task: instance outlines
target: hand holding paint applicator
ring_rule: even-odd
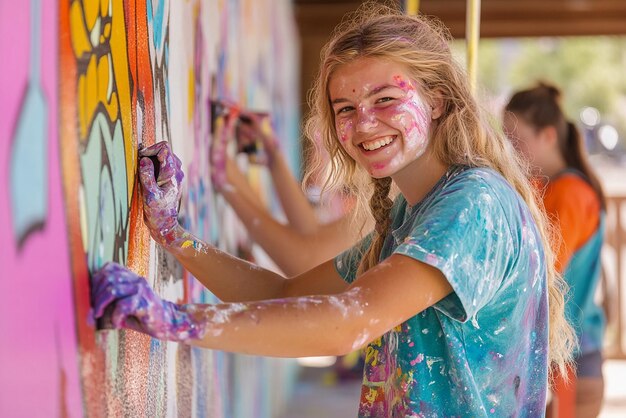
[[[126,328],[145,333],[155,338],[165,340],[182,342],[191,339],[201,338],[204,333],[205,324],[193,317],[185,305],[178,305],[169,301],[160,299],[149,286],[146,280],[123,266],[115,263],[107,263],[92,276],[91,297],[94,317],[97,321],[98,329],[113,329]]]
[[[173,240],[176,232],[180,227],[178,221],[178,206],[182,191],[181,183],[184,176],[181,167],[181,161],[171,152],[168,143],[164,141],[139,150],[139,177],[143,189],[144,207],[144,219],[154,238],[162,245],[166,245]]]
[[[271,126],[269,114],[265,112],[260,112],[242,108],[235,103],[218,100],[210,100],[212,134],[216,143],[220,145],[218,151],[225,151],[226,142],[232,138],[236,138],[238,152],[244,153],[248,155],[252,163],[267,165],[279,146]]]
[[[228,186],[226,171],[227,155],[227,147],[229,139],[234,136],[239,110],[237,106],[220,101],[214,100],[210,100],[210,111],[212,140],[209,153],[211,176],[212,183],[217,190],[225,188]]]
[[[239,121],[236,127],[235,136],[237,143],[238,151],[248,154],[250,162],[265,165],[271,168],[274,162],[276,155],[279,151],[279,143],[271,126],[269,114],[260,112],[254,112],[246,110],[241,110],[238,117]]]
[[[153,168],[153,176],[156,180],[159,187],[163,187],[167,182],[175,180],[179,185],[183,177],[182,169],[180,171],[181,163],[177,156],[173,154],[169,148],[169,145],[165,140],[145,148],[140,143],[138,153],[141,168],[141,160],[147,158],[152,162]],[[161,172],[162,167],[166,168]]]
[[[155,155],[148,155],[144,157],[151,159],[150,160],[152,161],[154,172],[154,179],[158,179],[160,172],[160,163],[157,156]],[[144,151],[144,147],[143,143],[140,142],[138,145],[138,160],[141,160],[142,156],[142,152]]]

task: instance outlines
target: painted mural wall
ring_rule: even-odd
[[[292,361],[239,356],[155,340],[133,331],[96,331],[89,319],[89,273],[110,259],[125,264],[148,278],[161,297],[180,302],[215,302],[215,298],[152,241],[143,223],[136,176],[138,145],[167,140],[184,163],[186,188],[181,206],[181,221],[195,234],[234,254],[245,252],[247,237],[231,211],[211,189],[209,149],[213,140],[209,98],[225,99],[272,113],[282,145],[297,167],[298,98],[296,34],[289,0],[34,0],[19,2],[0,0],[0,139],[0,383],[0,417],[123,417],[275,417],[288,395],[294,372]],[[261,174],[252,172],[251,179],[260,190],[270,196]]]

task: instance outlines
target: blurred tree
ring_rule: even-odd
[[[592,37],[481,39],[478,56],[479,60],[479,93],[487,102],[496,103],[501,107],[513,91],[530,86],[539,80],[549,81],[559,86],[564,93],[564,106],[569,117],[578,121],[580,110],[587,105],[597,108],[601,114],[602,122],[610,123],[616,127],[623,142],[626,141],[626,44],[626,37],[597,36]],[[453,47],[454,54],[463,62],[465,58],[465,48],[464,41],[455,41]]]

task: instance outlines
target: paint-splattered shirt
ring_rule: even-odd
[[[433,266],[443,273],[455,291],[448,296],[367,345],[363,384],[358,417],[543,417],[545,408],[547,381],[548,316],[545,263],[540,236],[527,206],[515,190],[495,171],[482,168],[452,167],[438,182],[424,199],[412,208],[401,195],[395,200],[392,212],[392,230],[385,241],[381,260],[393,254],[402,254]],[[369,236],[360,243],[335,259],[336,270],[348,283],[354,280],[362,249],[367,248]]]

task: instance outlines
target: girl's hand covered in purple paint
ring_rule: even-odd
[[[158,339],[182,342],[192,339],[200,339],[204,334],[204,326],[192,317],[190,312],[185,311],[185,307],[160,299],[149,286],[146,280],[121,265],[114,263],[107,263],[98,271],[92,277],[91,295],[94,317],[98,322],[99,328],[128,328],[144,333]]]
[[[178,222],[178,207],[182,190],[181,183],[184,176],[181,167],[181,161],[171,151],[168,143],[163,141],[144,149],[139,150],[140,160],[139,175],[143,190],[144,212],[144,219],[154,239],[162,245],[171,244],[180,228]],[[155,178],[155,167],[152,160],[156,158],[159,162],[158,178]]]

